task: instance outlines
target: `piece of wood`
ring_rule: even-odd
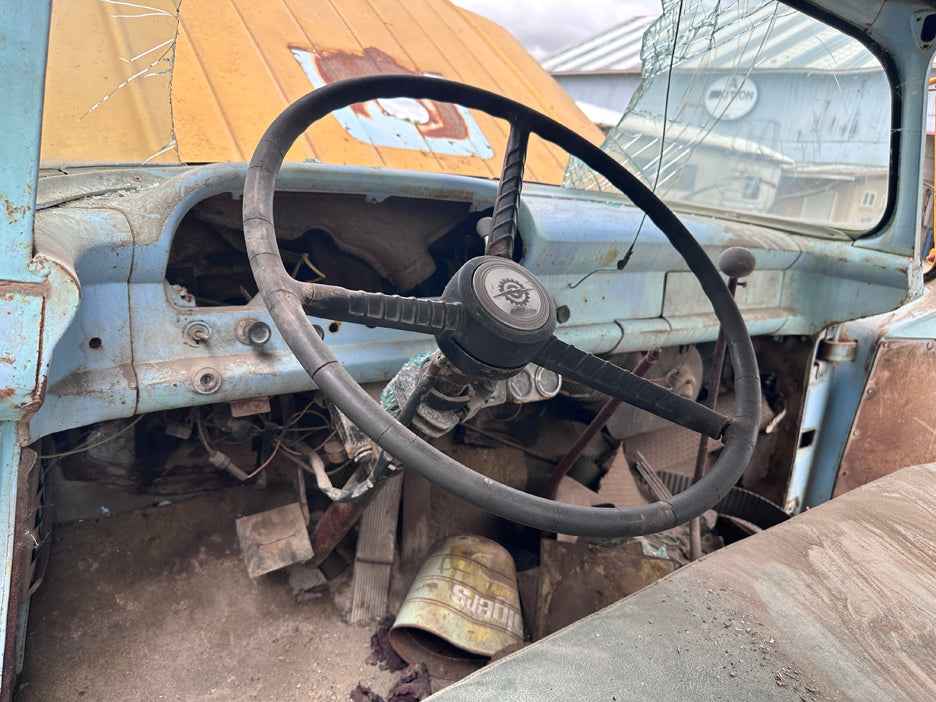
[[[395,555],[396,537],[402,482],[399,478],[389,478],[378,494],[364,511],[361,520],[355,560],[352,595],[351,623],[374,621],[386,614],[389,584]]]
[[[430,542],[431,486],[427,480],[412,471],[405,471],[403,479],[402,514],[400,553],[402,563],[422,562],[429,550]]]

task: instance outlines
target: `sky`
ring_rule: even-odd
[[[660,0],[586,0],[579,2],[572,0],[452,0],[455,4],[493,20],[507,29],[539,60],[561,49],[579,42],[633,16],[661,14]]]

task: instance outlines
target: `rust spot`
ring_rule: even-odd
[[[42,296],[46,296],[48,289],[48,280],[41,283],[17,282],[6,282],[0,282],[0,299],[9,300],[15,300],[17,296],[25,296],[29,295]]]
[[[616,264],[620,258],[617,248],[614,248],[603,255],[598,264],[598,267],[608,267]]]
[[[928,393],[921,391],[920,378],[929,376],[936,367],[931,349],[927,348],[927,339],[883,342],[874,360],[864,394],[858,407],[851,436],[845,447],[841,461],[841,470],[835,485],[833,496],[837,496],[907,466],[925,463],[931,460],[933,442],[936,441],[936,427],[928,408]],[[888,422],[886,431],[882,430],[881,417],[901,417],[902,421]]]
[[[14,223],[22,220],[26,215],[30,209],[29,205],[14,206],[10,200],[4,198],[4,204],[7,218],[10,223]]]
[[[116,366],[120,371],[127,382],[129,389],[137,389],[137,379],[133,365],[129,363],[121,363]]]
[[[341,52],[312,52],[320,75],[329,84],[340,80],[376,74],[395,74],[424,75],[419,71],[405,67],[395,59],[379,49],[372,47],[365,48],[362,56]],[[468,138],[468,128],[457,108],[449,103],[441,103],[431,100],[417,100],[429,113],[429,121],[425,124],[415,125],[423,136],[433,138],[463,140]],[[373,103],[356,103],[350,107],[356,115],[369,119]]]
[[[0,388],[0,399],[6,399],[12,397],[15,393],[14,388],[10,387]]]

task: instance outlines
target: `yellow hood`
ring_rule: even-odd
[[[372,3],[353,0],[149,0],[57,0],[53,5],[42,142],[42,167],[101,164],[196,163],[248,160],[263,131],[283,108],[316,87],[340,78],[371,73],[414,73],[440,76],[495,91],[542,111],[599,144],[603,136],[535,60],[502,27],[442,0],[382,0]],[[389,101],[349,108],[329,116],[306,132],[287,155],[287,160],[391,167],[493,177],[499,174],[508,125],[478,112],[425,101]],[[567,158],[562,151],[533,138],[526,176],[540,182],[561,182]]]

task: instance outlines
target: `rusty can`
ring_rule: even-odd
[[[477,535],[461,535],[445,539],[424,562],[406,597],[390,633],[390,643],[400,656],[410,663],[424,662],[432,675],[450,680],[456,680],[483,666],[496,652],[523,644],[523,629],[514,562],[509,553],[497,543]]]

